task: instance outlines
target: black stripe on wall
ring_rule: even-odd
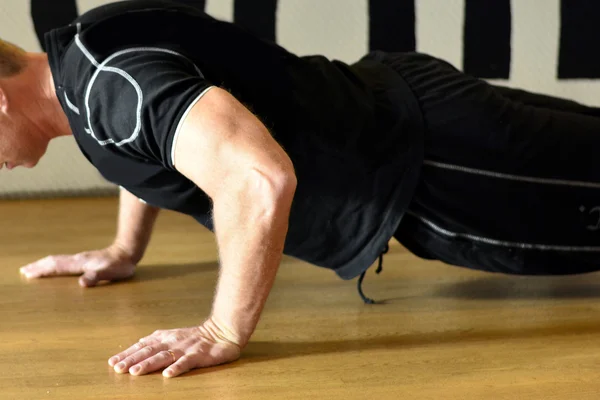
[[[559,55],[557,75],[559,79],[590,78],[600,78],[600,54],[598,50],[600,46],[600,27],[598,23],[600,16],[600,3],[596,0],[562,0],[561,3]]]
[[[277,0],[234,0],[234,23],[245,28],[261,38],[272,41],[276,41],[276,26],[277,4]]]
[[[510,74],[511,52],[511,28],[512,22],[510,0],[466,0],[465,7],[464,40],[463,65],[464,72],[481,78],[492,79],[508,79]]]
[[[370,32],[369,45],[370,50],[393,51],[413,51],[416,49],[415,26],[415,0],[394,0],[390,1],[380,0],[369,0],[369,30]]]
[[[44,34],[53,29],[69,24],[78,17],[78,12],[76,0],[53,0],[50,6],[48,0],[31,0],[31,6],[30,11],[36,33],[41,46],[45,51],[44,40]]]

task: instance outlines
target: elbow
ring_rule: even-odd
[[[275,192],[278,198],[289,199],[290,203],[294,196],[297,186],[297,179],[294,170],[290,168],[284,171],[279,171],[274,179],[275,185]]]
[[[271,194],[271,198],[273,205],[284,207],[289,207],[294,197],[297,185],[297,179],[293,169],[287,169],[274,172],[270,174],[269,180],[271,188],[268,192]]]
[[[297,183],[297,179],[294,171],[290,168],[282,169],[275,171],[264,172],[258,170],[254,170],[253,187],[254,197],[259,205],[261,204],[264,211],[271,216],[289,212],[296,191]]]

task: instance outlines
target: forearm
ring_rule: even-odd
[[[255,329],[275,279],[280,264],[287,231],[290,210],[295,188],[295,177],[288,175],[280,179],[269,179],[254,171],[251,177],[243,181],[238,190],[230,190],[215,202],[213,213],[217,240],[219,248],[221,269],[211,316],[212,321],[218,326],[229,339],[244,347]]]
[[[126,190],[122,188],[120,189],[118,223],[117,232],[115,239],[114,244],[127,253],[132,259],[134,263],[139,262],[143,256],[149,242],[154,225],[156,219],[160,209],[142,202],[135,196]]]

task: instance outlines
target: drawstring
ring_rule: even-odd
[[[366,273],[366,269],[360,276],[358,280],[357,288],[360,296],[366,305],[367,304],[374,304],[375,302],[374,300],[365,296],[362,290],[362,283],[364,279]],[[387,243],[379,256],[379,262],[378,267],[376,270],[376,274],[378,274],[382,271],[383,265],[383,255],[386,254],[389,250],[389,246]]]

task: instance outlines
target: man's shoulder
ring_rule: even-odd
[[[122,2],[127,4],[112,3],[89,11],[73,22],[78,28],[77,38],[100,58],[109,56],[123,48],[138,46],[168,47],[173,46],[187,49],[192,51],[202,33],[211,29],[206,27],[214,20],[202,10],[172,2],[165,2],[158,0],[146,0],[142,1],[131,0]]]
[[[54,74],[68,68],[72,74],[75,65],[87,69],[87,63],[93,59],[99,63],[124,49],[158,47],[176,49],[193,53],[195,51],[193,37],[198,38],[198,33],[205,29],[202,23],[213,19],[199,9],[181,4],[159,0],[129,0],[99,6],[84,13],[69,25],[53,29],[45,35],[45,43]]]
[[[180,17],[205,18],[209,16],[200,8],[188,5],[178,2],[163,0],[128,0],[126,1],[119,1],[106,4],[93,8],[80,15],[72,24],[92,25],[97,24],[107,23],[111,24],[122,20],[135,21],[139,19],[150,18],[154,16],[171,17]],[[156,26],[151,28],[157,28]]]
[[[174,80],[182,81],[188,79],[188,84],[198,86],[198,79],[205,78],[197,62],[198,57],[189,38],[185,34],[195,23],[181,23],[180,14],[201,16],[203,12],[162,0],[129,0],[99,7],[84,14],[68,28],[56,31],[53,43],[55,51],[50,51],[52,69],[60,86],[69,87],[80,100],[83,107],[82,114],[92,112],[89,118],[118,123],[123,120],[139,122],[139,115],[135,118],[124,118],[123,105],[129,105],[127,114],[138,115],[143,100],[145,104],[168,83]],[[106,113],[98,111],[93,114],[93,108],[110,111]],[[177,16],[168,16],[171,11],[175,11]],[[101,107],[92,107],[93,103]],[[140,128],[133,126],[134,131]]]
[[[171,169],[170,157],[173,138],[179,123],[185,111],[211,84],[204,76],[199,67],[188,57],[168,47],[152,47],[137,43],[99,50],[80,37],[67,53],[63,73],[65,111],[77,115],[76,119],[82,123],[80,130],[82,135],[93,139],[99,149],[128,157],[139,158],[161,163]]]

